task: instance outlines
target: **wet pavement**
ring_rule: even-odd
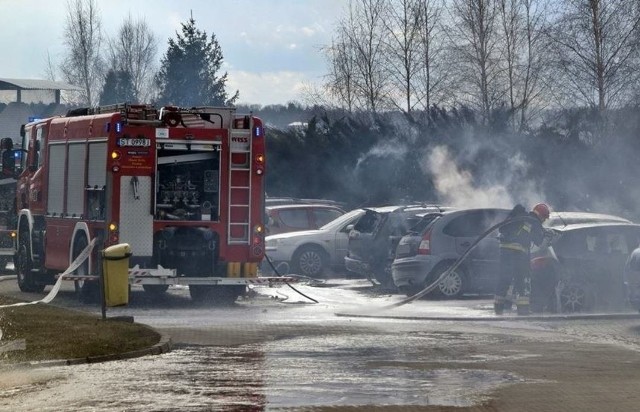
[[[313,303],[285,285],[277,288],[254,288],[250,297],[225,308],[196,306],[189,300],[187,288],[173,288],[162,301],[152,301],[140,290],[134,289],[129,307],[108,309],[108,316],[134,316],[136,322],[147,324],[172,337],[174,350],[166,354],[105,363],[0,372],[0,411],[58,411],[63,410],[86,411],[207,411],[264,410],[353,407],[365,411],[374,406],[402,407],[435,405],[452,406],[473,406],[486,401],[500,388],[515,384],[537,384],[538,380],[496,365],[527,360],[541,355],[527,349],[491,350],[504,344],[504,335],[534,343],[587,341],[640,351],[637,314],[630,311],[617,314],[585,314],[590,316],[607,315],[605,319],[589,318],[521,319],[507,315],[496,323],[490,299],[480,297],[455,301],[416,301],[400,307],[388,308],[404,297],[378,290],[363,280],[333,279],[324,284],[295,284],[297,289],[320,302]],[[77,303],[68,287],[64,289],[53,303],[99,313],[99,309]],[[10,286],[0,283],[0,293],[8,293]]]

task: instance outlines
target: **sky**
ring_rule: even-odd
[[[222,71],[228,73],[227,89],[230,96],[238,89],[241,94],[237,104],[286,104],[292,101],[303,102],[303,90],[308,86],[320,84],[327,72],[327,62],[320,49],[330,43],[337,21],[344,13],[349,0],[108,0],[97,0],[105,34],[111,37],[116,34],[123,20],[130,14],[135,20],[144,18],[158,39],[158,62],[166,51],[169,38],[176,38],[176,32],[181,32],[181,23],[187,22],[192,12],[198,28],[206,32],[208,36],[215,35],[222,49],[224,64]],[[67,5],[67,0],[0,0],[0,25],[3,34],[0,38],[0,48],[3,57],[0,66],[0,78],[46,79],[47,55],[54,63],[60,61],[64,53],[63,34]]]

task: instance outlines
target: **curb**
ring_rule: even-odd
[[[61,360],[51,360],[15,363],[10,363],[2,366],[7,366],[13,368],[29,368],[48,367],[65,366],[105,362],[119,360],[123,360],[141,357],[149,355],[158,355],[172,351],[172,342],[169,336],[156,331],[160,336],[160,341],[156,344],[150,347],[133,351],[125,352],[121,353],[96,356],[91,356],[84,358],[80,358]],[[154,329],[146,325],[143,325],[150,329]]]
[[[633,319],[640,319],[640,313],[621,313],[599,314],[560,315],[537,315],[533,316],[529,315],[515,316],[510,315],[504,316],[479,316],[473,317],[437,316],[415,316],[360,314],[335,313],[336,316],[341,317],[368,318],[388,319],[409,320],[451,321],[469,321],[473,322],[486,321],[490,322],[513,321],[556,321],[579,320],[610,320]]]

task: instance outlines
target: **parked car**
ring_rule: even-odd
[[[469,209],[445,212],[441,216],[434,218],[426,216],[427,223],[422,222],[399,241],[391,268],[394,283],[400,291],[410,296],[419,292],[436,279],[460,257],[482,233],[492,226],[506,219],[511,210],[496,208],[484,208],[482,209]],[[497,232],[482,240],[463,262],[442,281],[435,290],[435,294],[448,298],[458,297],[464,293],[492,293],[499,264],[498,260],[499,244]]]
[[[425,221],[417,223],[411,231],[399,241],[391,271],[395,285],[410,297],[419,292],[436,279],[462,256],[465,251],[476,241],[477,237],[489,228],[505,219],[510,211],[506,209],[486,208],[484,209],[470,209],[445,212],[439,217],[426,216]],[[446,298],[455,298],[465,294],[493,294],[499,271],[499,243],[497,231],[481,241],[463,262],[441,282],[431,295]],[[629,220],[617,216],[583,212],[553,212],[544,226],[558,228],[583,222],[604,222],[630,224]]]
[[[531,307],[533,311],[568,312],[599,310],[619,310],[627,307],[627,296],[623,274],[626,261],[632,250],[640,244],[640,225],[621,222],[593,222],[589,223],[572,224],[554,228],[559,238],[550,246],[537,251],[532,254],[531,266],[532,270],[531,283]]]
[[[356,274],[377,280],[380,284],[386,287],[393,287],[390,268],[395,252],[396,247],[401,237],[405,235],[411,227],[427,214],[439,214],[448,209],[441,206],[420,204],[419,205],[390,206],[371,208],[366,208],[365,213],[354,225],[349,233],[348,252],[345,258],[345,266],[347,270]]]
[[[362,209],[357,209],[346,213],[316,230],[298,231],[266,236],[266,254],[268,258],[276,268],[289,267],[288,272],[314,278],[320,277],[329,269],[342,269],[344,265],[344,257],[347,253],[348,235],[348,229],[366,212]],[[263,268],[267,269],[271,266],[263,263]]]
[[[266,207],[266,230],[267,235],[297,231],[317,229],[329,222],[346,213],[346,211],[339,207],[326,204],[286,204]]]

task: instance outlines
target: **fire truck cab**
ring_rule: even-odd
[[[149,293],[162,293],[172,284],[188,285],[192,299],[234,300],[245,291],[247,284],[262,283],[257,277],[257,268],[264,255],[264,200],[265,140],[262,120],[250,115],[237,115],[234,108],[204,107],[184,108],[122,104],[105,107],[73,110],[65,116],[44,119],[24,125],[22,132],[24,153],[16,193],[17,214],[15,264],[20,290],[37,292],[56,281],[56,277],[96,238],[98,246],[70,278],[75,281],[77,291],[86,296],[96,292],[98,276],[102,268],[99,250],[118,243],[129,243],[132,252],[129,279],[131,285],[140,284]]]

